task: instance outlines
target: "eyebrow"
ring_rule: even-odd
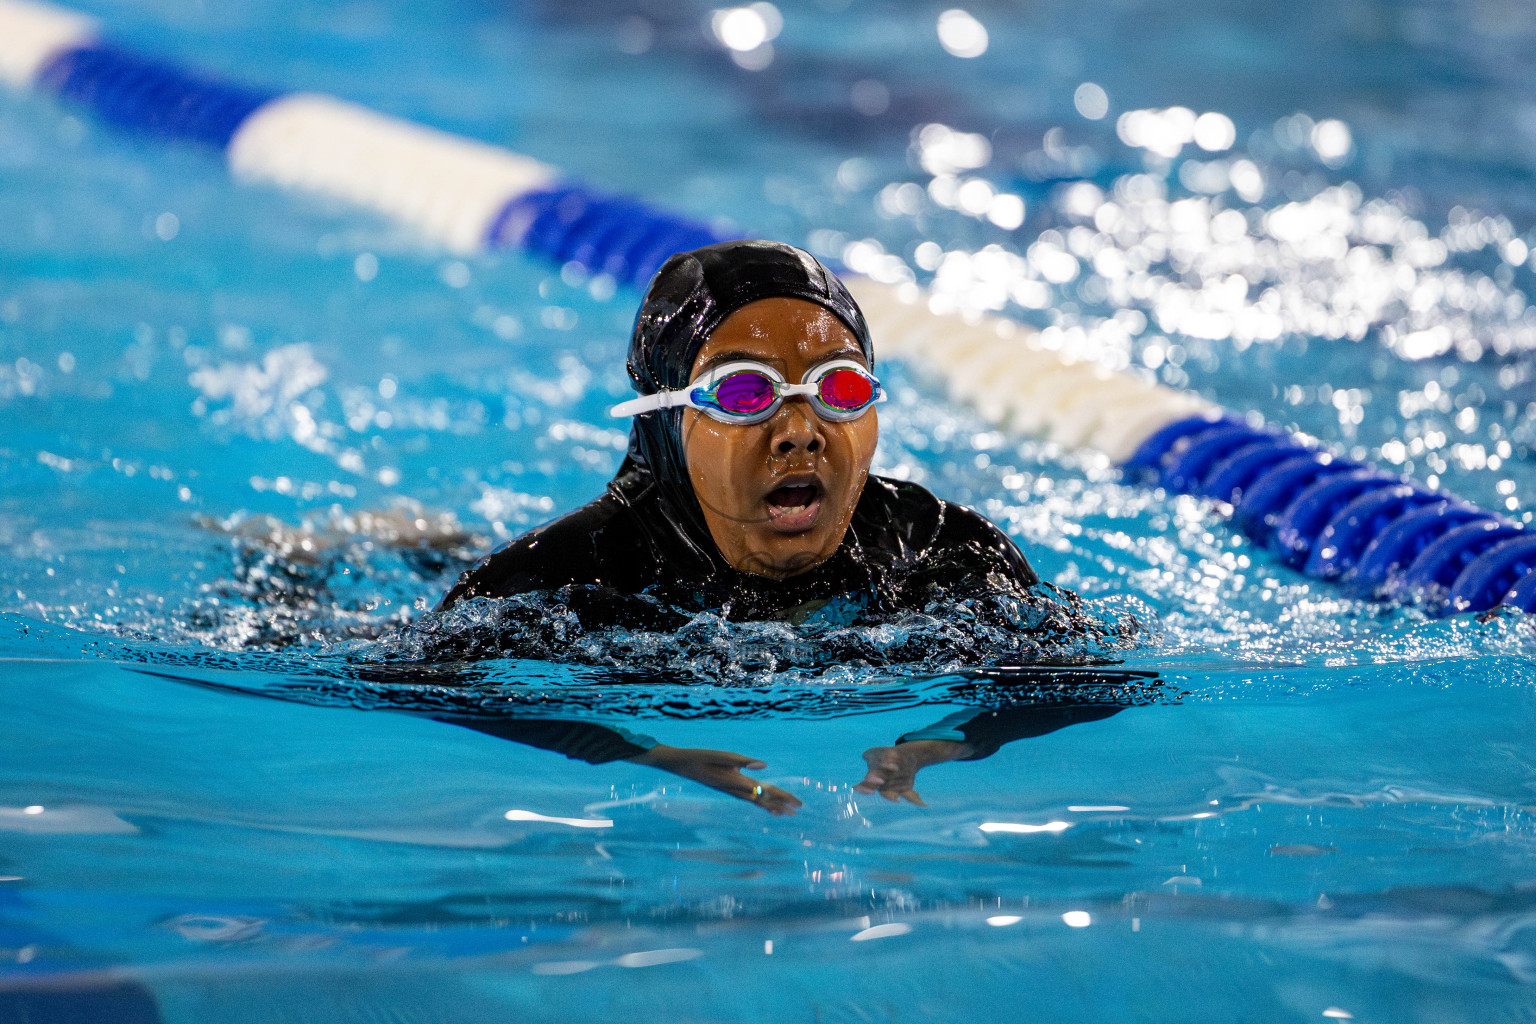
[[[761,362],[783,366],[784,360],[778,357],[765,357],[759,354],[740,351],[727,351],[716,354],[707,360],[700,369],[705,370],[728,362],[741,361]]]
[[[766,363],[782,369],[785,363],[784,359],[774,356],[766,357],[760,354],[741,351],[727,351],[716,354],[708,359],[700,368],[700,372],[708,370],[728,362],[743,361]],[[832,359],[854,356],[864,357],[863,350],[855,346],[845,345],[838,350],[828,353],[816,363],[825,362]]]

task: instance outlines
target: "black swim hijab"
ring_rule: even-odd
[[[839,279],[808,252],[782,243],[759,240],[738,240],[719,243],[670,257],[653,278],[637,314],[627,362],[628,371],[637,391],[643,394],[682,389],[689,383],[694,360],[712,331],[732,313],[751,302],[774,297],[798,298],[819,305],[837,317],[855,337],[868,363],[873,366],[873,351],[867,324],[858,305]],[[683,409],[674,407],[633,417],[629,458],[619,477],[647,469],[664,503],[701,554],[719,560],[688,477],[681,429]]]

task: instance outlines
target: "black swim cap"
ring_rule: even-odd
[[[758,240],[734,240],[671,256],[652,280],[638,312],[628,357],[628,370],[638,392],[649,395],[663,389],[680,389],[688,383],[697,353],[714,329],[731,314],[752,301],[775,297],[797,298],[817,304],[837,316],[855,337],[872,366],[873,353],[866,322],[855,300],[836,276],[810,254],[787,244]]]
[[[640,394],[683,389],[689,382],[695,357],[711,333],[732,313],[751,302],[774,297],[797,298],[819,305],[837,317],[855,337],[871,367],[874,361],[868,327],[859,306],[837,276],[808,252],[782,243],[760,240],[733,240],[670,256],[653,278],[637,314],[627,362],[630,377]],[[647,469],[667,506],[702,553],[715,552],[688,476],[681,432],[681,407],[638,415],[632,422],[629,461]]]

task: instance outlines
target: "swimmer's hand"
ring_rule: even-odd
[[[659,743],[651,749],[628,759],[632,762],[664,770],[752,803],[777,816],[794,814],[803,803],[795,796],[775,786],[759,783],[742,773],[743,769],[755,771],[767,768],[765,763],[752,757],[728,751],[694,748],[679,748]]]
[[[867,794],[878,793],[887,800],[894,802],[904,799],[918,806],[927,806],[914,788],[917,772],[927,766],[970,757],[975,752],[968,743],[944,740],[915,740],[904,744],[871,748],[862,754],[868,766],[866,777],[854,786],[855,791]]]

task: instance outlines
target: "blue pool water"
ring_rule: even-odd
[[[387,224],[323,204],[233,185],[209,154],[126,139],[50,102],[3,94],[0,117],[0,994],[96,993],[91,1019],[193,1021],[969,1021],[1527,1021],[1536,1016],[1536,633],[1520,614],[1437,618],[1302,578],[1228,526],[1218,508],[1125,484],[1104,461],[994,432],[914,366],[891,364],[878,467],[981,509],[1010,530],[1045,578],[1084,594],[1102,620],[1143,622],[1136,636],[1088,652],[1157,679],[1087,688],[1119,713],[1006,745],[987,759],[924,769],[921,807],[854,793],[866,752],[962,710],[1061,701],[1063,689],[984,677],[936,641],[952,623],[916,622],[893,634],[696,620],[682,636],[591,637],[544,622],[545,656],[448,663],[432,640],[445,629],[526,641],[525,627],[437,621],[425,614],[467,559],[599,493],[623,451],[604,409],[627,392],[621,359],[635,295],[516,255],[454,261]],[[1525,519],[1536,477],[1530,253],[1536,114],[1529,11],[1505,3],[1133,3],[976,6],[990,47],[969,61],[939,48],[933,8],[834,0],[779,5],[785,25],[766,68],[741,69],[710,34],[704,5],[365,2],[209,4],[91,2],[123,42],[258,84],[321,90],[541,157],[586,180],[872,266],[882,252],[959,305],[1001,310],[1127,365]],[[500,715],[584,718],[682,746],[743,751],[805,806],[782,819],[688,781],[621,761],[594,766],[429,719],[425,713],[468,706]],[[1236,148],[1159,157],[1116,137],[1117,114],[1178,104],[1231,118]],[[1025,200],[1026,221],[1010,230],[944,204],[944,173]],[[929,124],[988,138],[986,164],[946,169],[943,138]],[[1073,107],[1082,82],[1104,88],[1110,116],[1090,121]],[[1331,118],[1349,125],[1344,151],[1313,132]]]

